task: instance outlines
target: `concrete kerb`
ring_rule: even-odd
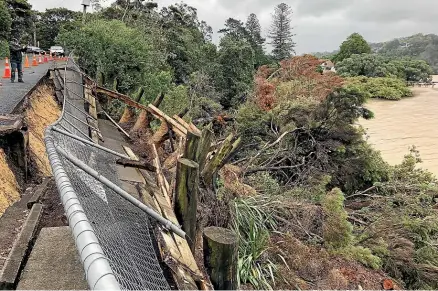
[[[35,204],[39,203],[46,192],[48,187],[48,183],[51,181],[53,181],[53,178],[45,178],[42,184],[38,186],[30,199],[27,203],[28,210],[29,208],[30,210],[33,206]]]
[[[14,290],[18,282],[19,276],[27,256],[35,238],[36,231],[40,220],[43,208],[42,204],[34,204],[30,213],[20,233],[18,238],[15,242],[11,251],[0,274],[0,290]]]

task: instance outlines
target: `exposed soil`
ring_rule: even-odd
[[[20,188],[16,178],[12,170],[10,169],[4,150],[0,148],[0,208],[0,217],[5,211],[5,210],[20,198]]]
[[[29,99],[29,104],[25,114],[25,118],[29,129],[30,147],[31,159],[36,164],[39,174],[46,177],[51,176],[51,169],[47,157],[44,141],[44,137],[45,129],[59,118],[61,113],[59,107],[54,98],[54,92],[53,87],[46,85],[42,85],[35,90]]]
[[[40,202],[43,204],[43,212],[40,223],[39,229],[47,227],[55,227],[68,226],[68,221],[65,215],[64,209],[58,193],[58,190],[54,179],[50,179],[49,183],[47,185],[47,190]]]
[[[54,93],[52,88],[48,85],[42,85],[35,90],[30,97],[24,113],[29,132],[30,144],[30,159],[29,166],[30,178],[27,185],[24,180],[23,169],[19,169],[11,163],[9,163],[4,151],[0,148],[0,265],[0,270],[12,248],[13,244],[21,230],[29,212],[27,207],[27,203],[33,194],[37,186],[34,182],[41,182],[41,177],[50,176],[51,172],[47,158],[43,138],[46,127],[58,119],[60,114],[60,110],[53,98]],[[67,225],[63,208],[60,202],[55,183],[51,180],[41,202],[44,204],[44,210],[41,222],[40,227],[63,226]],[[28,187],[25,193],[21,196],[21,188]]]

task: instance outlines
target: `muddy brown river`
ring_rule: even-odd
[[[438,85],[434,89],[430,88],[413,88],[415,97],[410,98],[406,98],[400,101],[375,100],[371,100],[367,103],[367,107],[375,113],[375,119],[371,120],[361,120],[360,124],[367,130],[368,140],[374,147],[381,152],[385,160],[392,165],[399,164],[405,155],[409,153],[409,148],[415,145],[420,152],[423,162],[420,167],[425,168],[438,176]]]

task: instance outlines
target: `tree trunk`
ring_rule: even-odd
[[[167,135],[169,131],[169,127],[166,121],[167,120],[161,119],[161,124],[160,128],[156,131],[152,138],[153,145],[154,143],[158,149],[159,148],[160,148],[162,144],[165,140],[165,136]]]
[[[230,230],[217,227],[209,227],[204,229],[204,260],[207,271],[216,290],[237,290],[238,285],[237,278],[238,256],[238,239],[236,234]]]
[[[206,161],[208,154],[210,151],[211,144],[213,139],[214,133],[212,132],[210,127],[206,127],[202,132],[202,135],[200,144],[198,150],[197,157],[197,161],[199,164],[199,169],[202,174],[202,170],[203,171],[207,161]]]
[[[204,179],[205,183],[209,186],[212,182],[214,174],[217,172],[224,159],[228,156],[233,147],[232,141],[234,137],[233,133],[232,135],[228,136],[226,140],[224,141],[222,146],[214,156],[211,161],[207,164],[203,170],[202,175]]]
[[[97,84],[100,86],[104,86],[105,82],[105,77],[103,73],[104,72],[99,71],[97,74]]]
[[[194,161],[198,163],[197,156],[198,148],[200,143],[201,135],[195,133],[191,131],[188,131],[186,141],[186,145],[184,151],[183,157],[189,160],[190,160]]]
[[[121,124],[125,124],[133,121],[135,114],[132,108],[127,105],[125,108],[124,112],[119,122]]]
[[[195,252],[196,238],[196,225],[197,221],[196,217],[197,213],[198,191],[199,183],[199,167],[197,163],[187,159],[180,159],[177,164],[176,183],[176,196],[175,211],[178,218],[182,224],[188,238],[189,244],[193,253]]]
[[[151,115],[150,113],[145,110],[141,110],[141,111],[137,120],[134,126],[131,130],[131,134],[135,133],[139,133],[140,134],[146,132],[150,129]],[[159,108],[159,107],[164,99],[165,96],[162,92],[154,101],[152,104],[156,107]]]
[[[148,113],[144,110],[142,110],[139,115],[135,124],[131,130],[131,134],[137,132],[139,133],[147,131],[148,130],[150,121],[149,123]]]
[[[122,117],[119,122],[120,124],[124,124],[129,123],[134,121],[135,116],[135,112],[133,108],[127,105],[123,114]],[[143,87],[140,87],[137,93],[134,98],[135,102],[138,103],[139,103],[145,91]]]

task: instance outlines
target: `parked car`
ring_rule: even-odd
[[[59,46],[52,46],[50,49],[50,53],[55,56],[60,56],[64,57],[65,55],[65,53],[63,47]]]
[[[40,54],[45,54],[45,51],[38,47],[30,46],[29,45],[26,51],[26,53],[33,54],[37,54],[42,53]]]

